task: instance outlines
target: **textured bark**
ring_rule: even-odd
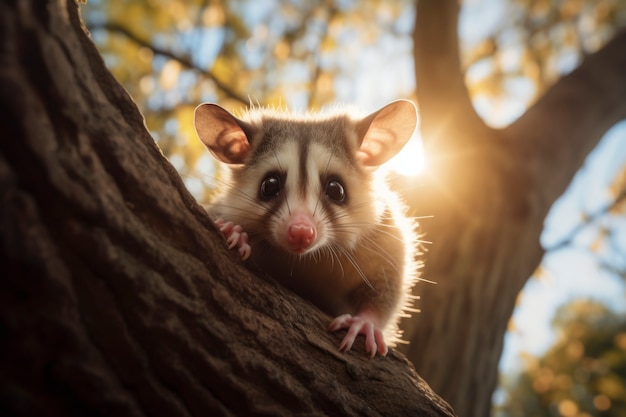
[[[622,32],[602,50],[589,57],[576,71],[564,77],[518,120],[507,128],[498,130],[487,127],[472,108],[460,66],[457,30],[458,4],[456,0],[418,1],[415,35],[415,59],[418,97],[429,172],[418,184],[404,184],[412,198],[411,204],[417,215],[434,216],[421,222],[425,239],[434,242],[427,247],[423,276],[438,284],[416,286],[415,293],[421,297],[418,306],[423,311],[405,332],[410,344],[402,349],[431,386],[463,417],[490,415],[492,394],[497,382],[497,365],[501,354],[505,332],[519,292],[538,265],[543,253],[539,239],[545,217],[554,201],[562,194],[587,155],[609,128],[626,116],[626,32]]]
[[[160,416],[267,415],[452,416],[452,410],[432,392],[402,355],[393,351],[388,358],[366,359],[362,344],[346,355],[336,351],[341,335],[325,332],[329,317],[274,282],[252,274],[229,252],[202,208],[196,203],[148,134],[136,106],[109,73],[83,30],[76,3],[69,1],[18,0],[0,2],[0,240],[0,415],[149,415]]]

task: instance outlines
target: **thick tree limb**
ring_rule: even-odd
[[[553,203],[565,190],[586,157],[608,130],[618,122],[626,118],[626,30],[623,29],[619,34],[599,51],[587,57],[583,63],[571,73],[563,77],[520,118],[504,130],[504,135],[512,141],[517,142],[516,147],[524,154],[528,164],[535,167],[532,172],[534,181],[543,185],[537,188],[546,213]],[[558,171],[554,167],[563,167]]]
[[[266,415],[453,416],[452,410],[430,390],[401,355],[393,351],[388,358],[366,359],[362,345],[346,355],[335,350],[342,335],[331,335],[324,330],[328,317],[275,282],[255,276],[226,251],[222,238],[147,133],[138,109],[105,68],[99,54],[84,33],[75,2],[24,0],[0,3],[0,246],[0,415],[153,415],[157,416]]]
[[[466,85],[460,59],[459,42],[457,29],[459,9],[459,0],[442,0],[436,1],[422,0],[417,2],[416,19],[413,36],[417,94],[419,98],[421,121],[420,127],[427,148],[432,149],[431,153],[438,154],[438,145],[449,148],[451,143],[462,147],[465,137],[456,133],[464,127],[471,129],[486,128],[483,121],[478,117],[472,105]]]

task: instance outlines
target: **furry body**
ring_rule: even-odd
[[[392,343],[398,338],[397,322],[402,310],[408,306],[408,295],[416,274],[416,239],[412,222],[408,220],[396,195],[390,191],[377,171],[378,166],[396,154],[413,133],[416,121],[415,106],[408,101],[397,101],[364,118],[358,118],[343,112],[325,115],[297,115],[255,108],[238,119],[217,105],[203,104],[196,111],[196,129],[201,139],[217,159],[229,165],[230,177],[209,210],[230,242],[275,279],[337,318],[329,325],[331,330],[347,328],[348,332],[340,348],[349,350],[357,334],[365,334],[368,353],[387,354],[386,340]]]

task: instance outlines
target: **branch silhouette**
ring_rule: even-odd
[[[142,38],[123,25],[113,22],[105,22],[100,24],[99,23],[87,24],[90,30],[100,29],[121,34],[133,42],[140,46],[148,48],[158,55],[161,55],[177,61],[187,68],[192,69],[211,80],[219,90],[231,98],[247,106],[249,104],[249,100],[239,93],[223,82],[214,74],[210,71],[203,68],[198,65],[188,56],[181,56],[165,48],[161,48]]]

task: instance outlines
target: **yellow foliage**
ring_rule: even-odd
[[[601,251],[604,246],[604,244],[608,235],[607,230],[606,228],[599,228],[595,238],[591,244],[590,243],[590,248],[592,252],[597,253],[601,252]]]
[[[274,52],[274,56],[278,61],[282,61],[286,60],[289,56],[291,52],[291,46],[286,40],[282,39],[276,45],[273,52]]]
[[[337,47],[337,42],[335,38],[329,36],[325,36],[322,41],[320,49],[323,52],[327,52],[334,51]]]
[[[154,77],[147,75],[140,78],[139,83],[139,87],[142,93],[147,96],[151,94],[154,90],[155,86]]]
[[[530,9],[530,13],[535,16],[540,15],[546,15],[550,10],[550,1],[548,0],[539,0],[532,2]]]
[[[202,15],[202,21],[203,25],[210,27],[219,27],[224,25],[226,20],[226,14],[222,4],[211,3],[205,10]]]
[[[239,65],[236,60],[228,56],[220,55],[214,62],[211,71],[215,77],[223,82],[229,82],[237,72]]]
[[[137,56],[139,60],[146,64],[151,64],[154,58],[154,54],[152,50],[150,48],[146,47],[141,47],[138,51],[138,52]]]
[[[558,404],[558,410],[561,416],[566,417],[575,417],[578,413],[579,409],[577,404],[573,401],[571,399],[567,399],[562,401]]]
[[[512,317],[507,323],[507,332],[511,333],[515,333],[519,330]]]
[[[626,351],[626,332],[620,332],[614,337],[615,344],[618,348],[624,351]]]
[[[170,90],[176,88],[178,82],[178,78],[181,71],[182,67],[179,61],[171,59],[164,66],[161,72],[159,80],[160,86],[165,90]]]
[[[577,361],[581,359],[584,353],[585,349],[583,344],[580,340],[576,339],[571,341],[567,344],[566,353],[569,359],[573,361]]]
[[[549,368],[541,368],[535,377],[533,384],[533,388],[537,393],[541,394],[546,392],[551,389],[554,382],[555,378],[553,371]]]
[[[198,159],[206,152],[208,152],[204,145],[199,139],[196,134],[193,121],[195,106],[181,106],[176,109],[175,116],[178,121],[180,126],[178,136],[179,134],[179,151],[183,153],[186,167],[195,167]]]
[[[617,175],[615,179],[612,183],[610,187],[610,192],[613,198],[617,200],[617,204],[614,205],[611,209],[611,213],[616,214],[626,214],[626,165]]]
[[[572,385],[572,379],[570,375],[564,373],[560,373],[555,379],[554,382],[554,388],[561,391],[565,391],[565,392],[569,391]]]
[[[599,391],[608,397],[614,400],[623,400],[626,396],[626,387],[624,384],[624,379],[612,373],[599,378],[597,383],[597,387]]]
[[[593,399],[593,404],[596,409],[600,411],[605,411],[609,410],[611,406],[611,402],[610,398],[603,394],[598,394],[600,395],[596,395]]]

